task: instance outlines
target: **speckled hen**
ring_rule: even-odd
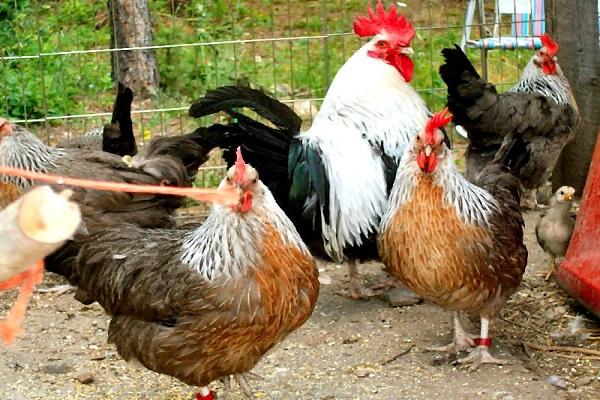
[[[465,54],[458,46],[441,50],[446,62],[440,67],[440,75],[448,87],[448,107],[454,116],[454,122],[466,128],[470,141],[466,153],[467,177],[472,180],[496,155],[503,142],[511,142],[515,136],[521,136],[527,145],[530,154],[529,161],[523,164],[519,173],[521,183],[529,193],[524,204],[530,209],[537,205],[536,190],[547,181],[564,147],[573,140],[579,119],[579,111],[568,81],[563,74],[556,57],[560,47],[547,33],[541,37],[543,47],[532,56],[516,85],[509,92],[499,93],[495,87],[481,78]]]
[[[378,249],[387,268],[410,288],[425,299],[454,312],[454,338],[452,344],[435,350],[462,351],[477,345],[468,357],[461,359],[476,368],[482,363],[504,363],[487,352],[491,342],[488,332],[489,321],[497,314],[520,283],[527,263],[527,251],[523,241],[523,220],[519,204],[520,198],[519,180],[509,171],[519,167],[527,158],[525,145],[517,141],[507,150],[505,159],[488,164],[472,184],[457,171],[451,152],[443,142],[443,135],[439,129],[451,119],[444,110],[432,117],[408,147],[403,156],[390,197],[387,211],[383,218],[378,239]],[[473,341],[461,326],[459,312],[477,313],[481,318],[481,337]]]
[[[63,260],[65,276],[78,288],[77,298],[86,302],[97,301],[112,317],[109,329],[109,341],[115,343],[118,351],[127,360],[136,360],[151,370],[174,377],[188,384],[201,387],[196,399],[213,399],[213,393],[206,387],[211,381],[235,374],[244,390],[249,388],[242,375],[252,369],[265,353],[306,321],[314,309],[319,290],[318,273],[315,262],[293,225],[278,206],[269,190],[258,178],[256,170],[243,162],[239,150],[237,159],[219,188],[232,188],[239,193],[239,203],[231,207],[215,205],[203,225],[192,230],[146,230],[130,225],[114,226],[71,244],[76,250],[71,257]]]
[[[178,186],[191,186],[204,152],[204,148],[193,134],[172,138],[172,141],[159,141],[153,145],[154,140],[130,168],[119,156],[105,152],[80,149],[64,149],[47,146],[37,137],[25,128],[0,118],[0,165],[65,176],[129,183],[150,184],[166,184]],[[128,222],[143,227],[160,228],[169,227],[173,224],[172,213],[183,204],[183,199],[179,197],[160,195],[120,193],[73,188],[73,201],[80,205],[84,222],[89,232],[118,223]],[[35,182],[22,178],[0,175],[0,204],[6,202],[3,197],[9,199],[24,193],[36,186]],[[171,147],[171,142],[177,145]]]

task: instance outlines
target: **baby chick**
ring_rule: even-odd
[[[570,213],[575,189],[568,186],[562,186],[556,191],[555,195],[552,199],[549,208],[541,213],[541,216],[536,226],[536,233],[537,241],[544,251],[550,255],[548,272],[545,277],[546,281],[554,273],[556,257],[565,255],[572,235],[575,223],[574,215]]]

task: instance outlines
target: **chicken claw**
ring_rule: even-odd
[[[504,365],[513,363],[509,360],[499,359],[494,357],[489,353],[488,346],[480,345],[470,351],[470,354],[466,357],[457,360],[458,363],[463,364],[469,364],[469,371],[474,371],[478,369],[480,365],[485,364],[491,364]]]
[[[240,387],[242,392],[247,399],[252,399],[254,398],[252,389],[247,381],[254,380],[254,381],[263,380],[264,378],[257,374],[250,372],[239,374],[235,374],[234,377],[238,383]],[[227,376],[220,379],[224,387],[225,397],[228,398],[229,393],[231,390],[231,380],[229,376]]]
[[[458,311],[453,311],[453,315],[454,333],[452,342],[447,345],[443,346],[435,347],[430,347],[426,348],[427,351],[431,351],[453,353],[457,354],[460,352],[468,350],[475,346],[475,341],[474,343],[475,336],[466,332],[460,320],[460,315]]]
[[[247,399],[253,399],[254,397],[252,389],[246,380],[262,380],[263,378],[256,374],[249,372],[246,373],[234,375],[243,393]]]

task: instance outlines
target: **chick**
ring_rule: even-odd
[[[572,235],[575,223],[574,215],[570,213],[575,189],[567,186],[562,186],[556,192],[548,209],[542,212],[541,216],[536,226],[536,233],[537,241],[544,251],[550,255],[549,266],[545,279],[546,281],[554,273],[556,256],[565,256]]]

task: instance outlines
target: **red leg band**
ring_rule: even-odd
[[[476,338],[475,337],[474,342],[476,346],[481,346],[490,347],[492,344],[492,339],[489,337],[485,338]]]
[[[195,399],[198,400],[214,400],[217,398],[211,390],[208,394],[209,395],[204,396],[199,393],[196,393],[195,395]]]

